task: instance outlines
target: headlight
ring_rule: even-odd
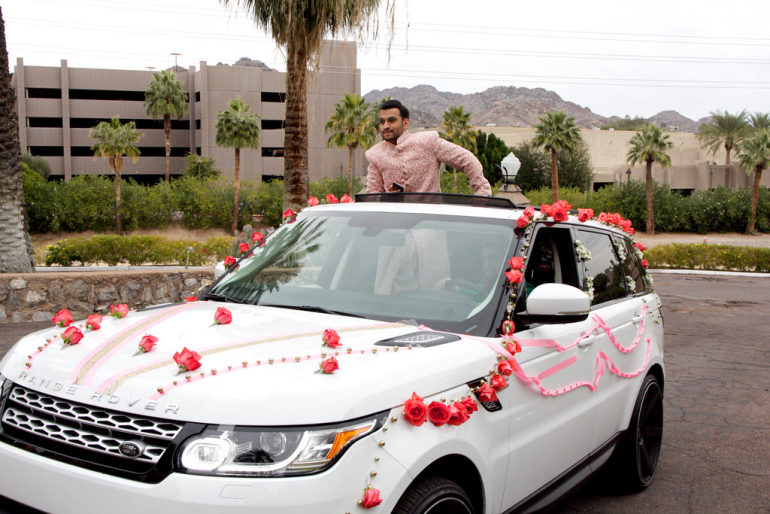
[[[180,448],[178,462],[180,471],[195,474],[230,476],[270,477],[304,475],[321,471],[336,461],[352,443],[377,430],[383,425],[387,417],[386,412],[377,415],[336,425],[304,428],[279,429],[255,427],[209,426],[200,434],[185,441]]]

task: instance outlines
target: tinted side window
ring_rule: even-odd
[[[581,230],[577,230],[578,238],[591,254],[591,258],[583,263],[586,271],[584,280],[593,280],[593,295],[592,306],[626,296],[626,289],[623,270],[615,250],[611,237],[607,234]],[[583,283],[583,290],[587,289],[587,284]]]
[[[630,277],[635,287],[631,288],[631,281],[627,279],[629,290],[629,294],[638,293],[646,291],[646,284],[643,276],[641,264],[630,239],[623,237],[615,240],[625,248],[626,257],[624,261],[624,266],[626,277]]]

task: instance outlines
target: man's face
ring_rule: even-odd
[[[380,110],[379,123],[379,129],[384,140],[390,142],[395,143],[409,125],[409,119],[402,118],[398,108],[392,108],[390,109]]]

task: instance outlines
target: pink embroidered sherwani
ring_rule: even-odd
[[[439,167],[442,162],[465,172],[476,195],[491,196],[491,188],[483,173],[483,167],[473,153],[459,146],[440,138],[437,132],[433,131],[411,133],[405,130],[395,145],[383,140],[366,152],[366,157],[369,162],[367,189],[367,193],[388,192],[394,191],[393,182],[404,186],[404,192],[440,192]]]

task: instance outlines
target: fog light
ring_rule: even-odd
[[[234,448],[232,443],[229,439],[223,438],[200,438],[186,447],[182,455],[181,461],[183,466],[190,470],[199,471],[210,471],[216,469],[231,458]]]

